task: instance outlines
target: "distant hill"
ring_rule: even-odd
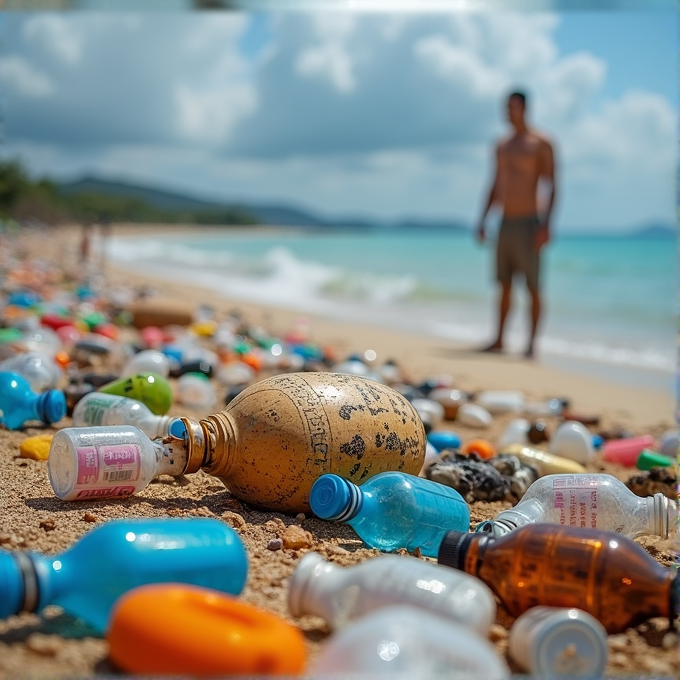
[[[678,234],[678,229],[675,227],[664,225],[653,224],[635,230],[632,235],[636,237],[653,238],[677,238]]]
[[[235,209],[252,216],[257,222],[269,225],[318,229],[405,230],[469,231],[468,227],[460,222],[452,221],[412,218],[393,222],[373,220],[359,217],[324,219],[308,210],[286,205],[250,203],[222,203],[209,201],[166,190],[118,181],[113,181],[90,177],[86,177],[76,181],[56,183],[57,191],[66,198],[84,194],[90,194],[120,198],[136,199],[153,208],[166,211],[216,213],[222,211]]]

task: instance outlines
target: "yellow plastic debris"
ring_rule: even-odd
[[[54,435],[50,434],[45,434],[27,438],[20,444],[20,454],[22,458],[28,458],[39,461],[45,461],[48,459],[51,443]]]

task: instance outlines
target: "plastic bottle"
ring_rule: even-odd
[[[532,424],[527,420],[522,418],[518,418],[510,421],[496,442],[499,450],[514,444],[529,445],[528,434]]]
[[[27,379],[14,372],[2,371],[0,375],[0,424],[10,430],[20,429],[28,421],[40,421],[46,424],[52,424],[61,420],[66,414],[66,400],[63,392],[59,390],[49,390],[40,394],[33,393]]]
[[[473,628],[481,635],[486,636],[495,618],[496,606],[493,592],[480,580],[436,564],[408,556],[384,555],[366,560],[357,565],[346,568],[339,567],[316,553],[312,552],[304,555],[293,572],[288,591],[288,608],[294,617],[310,614],[323,618],[333,630],[342,627],[351,621],[376,609],[399,604],[406,604],[418,607]]]
[[[625,535],[632,538],[644,534],[656,535],[666,538],[675,527],[678,517],[678,506],[661,492],[644,499],[635,495],[619,480],[608,474],[558,475],[544,476],[532,484],[517,505],[500,513],[495,519],[480,523],[475,531],[489,532],[496,537],[504,535],[520,526],[532,523],[546,523],[604,529]]]
[[[638,458],[644,449],[650,448],[653,449],[656,444],[654,439],[650,434],[624,439],[611,440],[604,443],[603,448],[603,456],[606,461],[613,462],[626,466],[631,467],[635,466]]]
[[[121,377],[129,377],[141,373],[155,373],[167,378],[170,372],[170,362],[167,356],[160,351],[151,349],[147,349],[139,352],[128,359],[121,372]]]
[[[558,608],[538,606],[528,610],[514,622],[510,631],[508,643],[508,652],[521,669],[536,677],[547,678],[602,678],[608,658],[607,634],[602,625],[588,613],[576,608]]]
[[[316,678],[386,678],[434,680],[443,677],[464,680],[483,678],[487,680],[510,680],[510,671],[491,643],[469,628],[412,606],[403,605],[388,607],[366,615],[336,633],[328,640],[310,667],[308,676]]]
[[[73,411],[73,427],[89,426],[133,425],[143,432],[151,439],[167,436],[170,423],[175,419],[171,416],[156,416],[142,402],[124,397],[98,392],[90,392],[79,401]]]
[[[23,376],[28,382],[32,390],[37,393],[56,388],[64,375],[62,370],[55,360],[54,356],[40,351],[32,351],[19,354],[0,362],[0,372],[12,372]]]
[[[152,440],[139,429],[131,425],[64,428],[56,433],[52,441],[48,461],[48,472],[51,485],[57,497],[67,501],[127,497],[143,489],[154,478],[162,474],[179,476],[187,465],[186,451],[173,449],[171,439],[169,445],[163,440]]]
[[[492,416],[485,408],[478,404],[470,403],[463,403],[458,410],[457,419],[460,423],[470,427],[487,428],[492,424],[493,420]]]
[[[476,394],[475,399],[476,403],[483,407],[493,415],[507,413],[519,413],[524,411],[525,405],[525,400],[523,395],[520,391],[504,390],[485,390]]]
[[[620,633],[653,617],[674,617],[678,594],[677,571],[662,566],[630,538],[610,531],[545,524],[531,524],[519,528],[498,539],[484,533],[449,532],[442,541],[437,562],[475,575],[490,586],[512,616],[518,616],[528,609],[539,605],[583,609],[599,620],[610,634]]]
[[[291,677],[300,675],[304,669],[306,658],[305,640],[300,630],[277,616],[214,590],[187,585],[171,584],[156,584],[136,588],[123,595],[114,605],[107,637],[110,658],[116,666],[127,673],[151,676],[230,677],[235,676],[264,677],[285,675]]]
[[[274,376],[247,387],[220,412],[199,421],[181,418],[170,425],[173,450],[183,449],[188,463],[184,474],[201,469],[221,479],[234,496],[253,505],[284,512],[309,512],[309,495],[312,485],[321,474],[334,473],[361,482],[385,470],[400,470],[415,475],[420,471],[424,458],[426,439],[422,422],[408,401],[392,389],[361,377],[318,372]]]
[[[556,455],[573,460],[583,465],[591,461],[595,454],[595,451],[593,446],[592,435],[585,426],[578,422],[574,421],[565,421],[557,428],[552,437],[549,446],[550,452]]]
[[[130,589],[150,583],[173,582],[194,584],[233,594],[240,594],[245,584],[248,566],[245,550],[236,532],[219,520],[203,518],[179,519],[113,520],[98,526],[61,554],[48,557],[32,552],[8,552],[0,549],[0,619],[21,612],[38,612],[50,604],[58,605],[69,613],[85,620],[102,634],[106,628],[111,608],[118,597]]]
[[[466,502],[455,489],[435,482],[399,472],[386,472],[373,477],[359,486],[335,474],[324,474],[311,486],[310,505],[313,512],[323,519],[339,521],[350,525],[364,542],[373,547],[386,552],[404,548],[411,552],[419,548],[423,555],[436,556],[442,539],[448,528],[454,526],[460,531],[469,531],[470,513]]]
[[[206,375],[202,373],[185,373],[177,381],[176,397],[178,402],[183,405],[192,408],[208,410],[214,408],[217,398],[214,386]]]
[[[144,404],[156,415],[165,415],[171,407],[173,399],[172,390],[167,380],[159,374],[151,372],[138,374],[128,377],[121,378],[99,388],[100,392],[136,399]]]
[[[438,452],[451,448],[456,449],[460,448],[462,442],[460,436],[451,431],[445,430],[436,430],[428,433],[427,438],[428,442],[431,443]]]
[[[586,468],[581,464],[569,459],[535,448],[518,444],[513,444],[499,449],[499,453],[508,453],[514,455],[524,464],[534,467],[538,472],[539,476],[543,476],[551,474],[577,474],[586,472]]]
[[[659,467],[670,467],[678,464],[675,460],[655,451],[644,449],[637,458],[636,465],[637,469],[644,470],[650,470]]]

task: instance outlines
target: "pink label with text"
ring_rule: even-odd
[[[595,528],[597,527],[597,512],[598,508],[597,489],[601,481],[595,476],[578,476],[566,475],[560,476],[553,480],[554,502],[554,508],[559,510],[561,525]]]
[[[139,477],[141,462],[141,453],[139,447],[133,444],[122,444],[118,445],[99,446],[99,451],[102,463],[102,482],[114,483],[137,481]]]
[[[99,456],[95,447],[79,447],[77,450],[78,465],[77,472],[77,486],[90,485],[98,481],[99,461]]]
[[[96,499],[107,498],[127,497],[135,493],[135,486],[112,486],[114,487],[90,489],[83,489],[78,492],[75,499],[98,498]]]

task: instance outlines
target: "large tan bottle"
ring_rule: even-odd
[[[423,464],[426,442],[424,427],[416,411],[404,397],[394,390],[374,381],[352,375],[310,372],[279,375],[256,383],[244,390],[222,411],[199,421],[181,418],[171,425],[169,446],[180,459],[187,458],[184,472],[191,473],[201,469],[219,478],[237,498],[251,504],[276,511],[297,512],[309,510],[309,491],[318,477],[326,473],[334,473],[358,484],[381,472],[397,470],[417,475]]]

